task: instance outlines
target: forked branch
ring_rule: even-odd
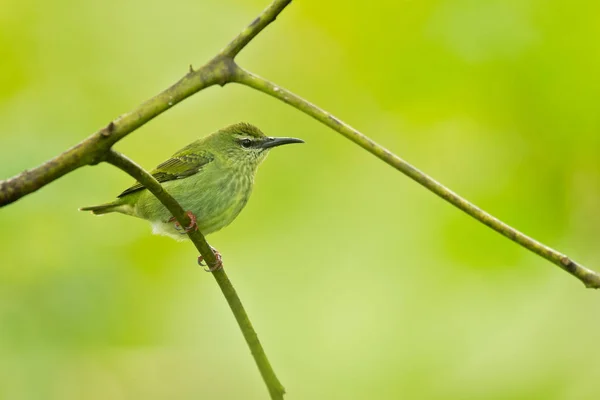
[[[14,177],[0,182],[0,207],[11,203],[80,167],[106,161],[120,168],[135,178],[153,193],[167,207],[182,226],[188,226],[190,222],[183,209],[161,186],[154,178],[126,157],[112,150],[114,144],[135,130],[188,97],[210,86],[237,82],[270,95],[298,109],[336,131],[456,207],[513,241],[553,263],[582,281],[589,288],[600,288],[600,275],[584,267],[557,251],[516,230],[463,198],[358,131],[325,111],[294,94],[237,66],[233,58],[276,17],[292,0],[275,0],[265,10],[208,63],[196,70],[192,69],[176,83],[131,111],[117,118],[78,144],[56,157],[31,170],[25,171]],[[273,399],[282,399],[284,392],[271,367],[237,295],[223,270],[219,270],[213,274],[221,288],[238,322]],[[200,232],[194,231],[189,233],[191,240],[209,265],[214,267],[216,259],[210,247]]]
[[[25,171],[12,178],[0,182],[0,207],[11,203],[76,169],[86,165],[94,165],[104,160],[105,155],[114,144],[135,130],[188,97],[215,84],[224,85],[231,81],[233,59],[250,41],[272,22],[281,11],[289,4],[292,0],[275,0],[219,53],[205,65],[194,71],[193,69],[173,85],[129,112],[118,117],[81,142],[52,159],[33,169]]]

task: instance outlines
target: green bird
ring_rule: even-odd
[[[256,127],[247,123],[239,123],[228,126],[192,143],[178,151],[170,158],[156,167],[151,173],[188,213],[192,222],[189,227],[182,229],[169,212],[156,197],[138,182],[122,192],[115,201],[95,206],[79,208],[83,211],[90,211],[97,215],[116,212],[148,220],[152,225],[154,233],[182,240],[188,237],[184,234],[192,229],[198,229],[205,235],[215,232],[228,225],[236,218],[247,203],[252,191],[257,168],[266,157],[270,149],[284,144],[303,143],[300,139],[284,137],[268,137]]]

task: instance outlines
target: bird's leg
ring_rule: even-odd
[[[216,261],[215,265],[213,267],[206,269],[207,268],[203,269],[207,272],[213,272],[223,268],[222,257],[219,251],[214,248],[210,246],[212,250],[215,255]],[[202,255],[198,255],[198,264],[202,266],[206,266],[205,262],[204,264],[204,259]]]
[[[186,213],[190,219],[190,224],[188,227],[184,228],[182,232],[179,233],[183,234],[186,234],[194,230],[198,230],[197,220],[196,216],[190,211],[187,211]],[[174,223],[176,230],[180,231],[182,228],[178,221],[177,221],[175,217],[171,217],[168,221],[169,222],[174,222]]]

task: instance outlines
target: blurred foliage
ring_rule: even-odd
[[[596,397],[600,367],[595,348],[600,331],[598,295],[543,259],[534,256],[457,211],[335,133],[288,106],[244,87],[229,85],[200,93],[148,124],[116,146],[149,169],[187,143],[232,122],[249,121],[270,134],[302,137],[307,145],[274,151],[259,172],[253,199],[235,223],[208,239],[220,252],[290,399],[579,399]],[[371,3],[296,1],[239,56],[240,63],[332,112],[490,212],[591,267],[600,269],[600,184],[598,96],[600,92],[599,3],[594,1],[488,0],[387,1]],[[117,215],[100,218],[77,212],[77,207],[109,200],[132,182],[123,173],[104,165],[80,170],[0,211],[0,399],[263,399],[267,394],[228,308],[212,278],[195,265],[194,247],[152,235],[145,222]],[[48,159],[177,80],[191,63],[200,66],[267,5],[264,1],[78,1],[2,0],[0,7],[0,177],[8,177]]]

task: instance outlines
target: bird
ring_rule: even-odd
[[[223,128],[191,143],[178,151],[151,171],[151,175],[179,202],[190,218],[190,226],[182,228],[164,205],[140,183],[136,182],[117,196],[115,201],[94,206],[81,207],[79,211],[90,211],[96,215],[111,213],[119,213],[147,220],[151,223],[154,234],[163,235],[179,240],[187,238],[187,232],[198,228],[204,236],[228,226],[240,213],[247,203],[252,192],[257,168],[265,159],[271,149],[282,145],[305,142],[300,139],[289,137],[268,137],[257,127],[248,123],[240,122]],[[217,267],[222,267],[220,254],[215,251],[218,261]],[[202,256],[197,261],[202,265]]]

